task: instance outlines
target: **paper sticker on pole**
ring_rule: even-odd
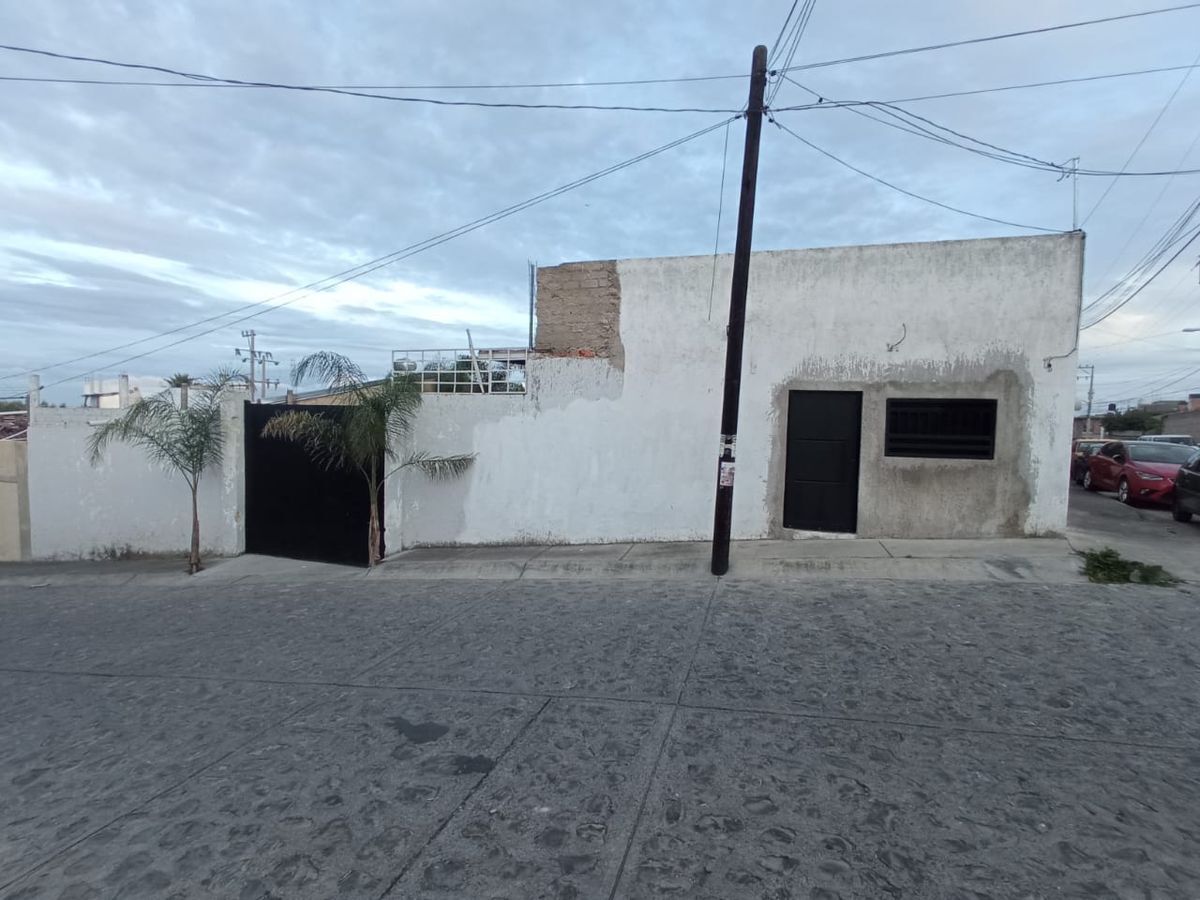
[[[719,467],[719,486],[724,487],[732,487],[734,483],[735,467],[735,462],[721,461]]]

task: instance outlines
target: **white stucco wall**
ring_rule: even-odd
[[[970,536],[1053,533],[1064,528],[1083,253],[1082,234],[754,253],[751,267],[734,500],[734,537],[780,536],[787,393],[791,390],[863,390],[858,534],[874,536]],[[479,453],[471,474],[453,483],[436,483],[406,472],[388,482],[386,515],[392,547],[430,544],[704,539],[711,535],[731,257],[717,259],[717,302],[707,318],[712,257],[618,261],[623,370],[602,359],[539,358],[530,362],[528,396],[428,395],[411,442],[425,451]],[[884,408],[887,397],[956,397],[998,400],[997,451],[995,460],[926,460],[883,457]]]
[[[122,414],[121,409],[34,409],[28,436],[28,470],[32,556],[39,559],[104,557],[126,553],[149,554],[186,553],[191,540],[191,510],[189,489],[181,477],[150,462],[141,451],[124,444],[113,444],[94,467],[88,459],[87,442],[96,425]],[[205,472],[198,491],[202,552],[212,555],[238,554],[244,550],[244,464],[242,399],[224,402],[221,415],[227,431],[223,466]]]

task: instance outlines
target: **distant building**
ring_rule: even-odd
[[[1189,407],[1189,402],[1180,400],[1161,400],[1139,405],[1136,409],[1155,415],[1163,415],[1188,411]]]
[[[140,390],[136,387],[130,387],[128,375],[122,374],[116,379],[92,379],[84,383],[82,407],[89,408],[112,409],[126,408],[141,399]]]

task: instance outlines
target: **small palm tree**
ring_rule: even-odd
[[[189,400],[185,397],[177,406],[170,390],[138,401],[121,416],[106,423],[91,435],[88,444],[89,456],[93,465],[99,462],[109,444],[115,441],[131,444],[143,450],[149,458],[183,477],[190,489],[192,509],[192,529],[188,565],[189,574],[193,574],[201,569],[199,524],[197,494],[200,478],[205,470],[220,463],[224,445],[224,434],[221,423],[220,402],[231,383],[240,380],[239,374],[231,370],[219,370],[206,384],[196,386]]]
[[[293,369],[291,379],[296,385],[313,378],[325,382],[345,413],[338,420],[306,411],[288,411],[268,420],[262,435],[301,444],[313,460],[329,469],[338,468],[359,471],[366,483],[369,493],[368,561],[372,567],[381,560],[379,489],[387,477],[404,468],[415,468],[436,479],[447,479],[463,475],[474,459],[474,454],[438,456],[416,451],[402,458],[397,445],[411,433],[413,422],[423,399],[418,380],[410,376],[398,376],[370,383],[357,365],[342,354],[324,351],[305,356]]]
[[[191,386],[194,382],[191,376],[186,373],[178,372],[163,381],[168,388],[181,388],[187,386]]]

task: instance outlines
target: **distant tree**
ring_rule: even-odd
[[[139,447],[149,458],[181,476],[190,488],[192,508],[192,529],[187,571],[192,574],[202,569],[197,494],[199,482],[205,470],[220,463],[224,445],[224,434],[221,421],[220,402],[230,384],[240,379],[234,370],[218,370],[204,385],[196,385],[186,406],[177,404],[170,390],[137,401],[118,418],[112,419],[92,433],[88,445],[89,457],[93,465],[99,462],[109,444],[116,441]]]
[[[194,381],[190,374],[177,372],[164,380],[165,385],[170,388],[179,388],[192,385]]]
[[[23,401],[0,401],[0,412],[9,412],[22,411],[26,409],[26,403]]]
[[[312,459],[327,468],[357,471],[363,478],[369,491],[368,562],[372,567],[381,561],[379,488],[390,474],[410,466],[436,479],[449,479],[463,474],[474,460],[474,454],[438,456],[418,451],[401,458],[397,445],[409,434],[422,400],[419,378],[402,374],[380,382],[369,382],[361,369],[346,356],[324,350],[303,358],[292,371],[291,381],[298,385],[311,377],[326,382],[337,403],[346,409],[339,420],[307,411],[290,410],[268,420],[262,435],[302,445]]]
[[[1161,426],[1161,418],[1147,411],[1134,409],[1123,413],[1110,414],[1104,417],[1104,426],[1107,432],[1120,432],[1159,433]]]

